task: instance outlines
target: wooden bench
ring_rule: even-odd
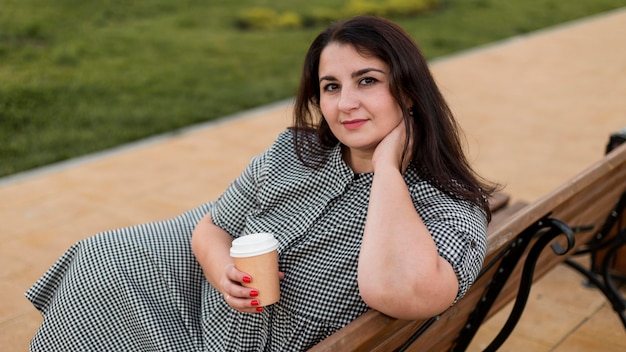
[[[514,328],[525,306],[532,283],[594,239],[605,223],[615,212],[615,207],[620,199],[626,200],[626,142],[606,155],[599,161],[557,189],[531,204],[517,203],[509,204],[507,196],[498,193],[491,202],[494,211],[493,220],[488,229],[488,252],[480,275],[465,297],[439,316],[426,320],[411,321],[394,319],[373,310],[367,312],[314,347],[310,351],[424,351],[465,350],[483,322],[515,298],[515,305],[507,322],[487,350],[497,350]],[[552,245],[552,250],[543,250],[548,244]],[[539,170],[527,170],[535,174]]]

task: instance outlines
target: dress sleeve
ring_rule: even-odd
[[[257,194],[264,177],[264,173],[266,162],[271,152],[271,147],[259,155],[252,158],[250,163],[239,177],[234,180],[217,200],[210,211],[210,215],[214,224],[227,232],[235,238],[241,236],[245,226],[246,218],[249,213],[255,206],[257,202]]]
[[[439,255],[451,264],[457,276],[459,283],[459,290],[455,302],[462,298],[475,280],[481,269],[486,254],[487,242],[486,238],[487,224],[486,215],[483,210],[468,202],[456,199],[429,185],[424,187],[425,181],[411,190],[415,207],[434,240],[438,249]]]

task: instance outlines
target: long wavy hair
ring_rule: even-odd
[[[324,119],[320,107],[319,66],[321,53],[328,44],[333,43],[352,45],[361,55],[375,57],[386,63],[390,70],[390,92],[402,109],[407,128],[407,139],[405,143],[405,153],[409,152],[409,133],[413,135],[411,162],[417,167],[422,177],[439,189],[456,198],[464,200],[483,208],[490,220],[491,214],[487,199],[498,187],[479,177],[471,168],[463,151],[460,130],[451,111],[433,79],[425,58],[412,38],[398,25],[383,18],[368,16],[358,16],[331,26],[317,36],[310,46],[305,58],[300,84],[295,103],[293,128],[297,154],[302,162],[311,167],[316,167],[305,160],[304,154],[311,152],[311,146],[316,143],[328,148],[336,146],[339,142]],[[412,106],[406,106],[406,102],[411,102]]]

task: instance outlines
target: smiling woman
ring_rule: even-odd
[[[447,246],[459,240],[464,243],[484,244],[484,238],[476,232],[482,226],[472,221],[482,218],[478,211],[488,219],[490,214],[485,198],[496,188],[481,181],[470,168],[461,148],[456,122],[431,75],[423,55],[408,34],[392,22],[370,17],[358,17],[329,28],[315,39],[306,57],[299,93],[295,105],[296,147],[301,159],[308,154],[307,146],[319,142],[328,148],[340,146],[343,161],[357,174],[374,174],[368,204],[368,210],[358,262],[359,293],[368,305],[391,316],[412,319],[436,314],[461,297],[473,280],[473,272],[479,269],[484,245],[464,249]],[[441,214],[428,213],[441,206],[448,207],[450,219],[440,218]],[[427,202],[432,206],[420,210],[421,197],[434,191]],[[449,230],[456,229],[461,233],[432,231],[440,225]],[[413,184],[406,179],[414,171],[419,182]],[[451,258],[460,255],[470,262],[460,263]],[[311,135],[317,136],[318,142],[310,142]],[[435,189],[421,188],[427,184]]]
[[[304,351],[372,308],[397,318],[416,319],[438,315],[466,293],[479,272],[486,251],[486,228],[490,213],[486,199],[495,187],[479,178],[468,165],[461,148],[454,119],[433,80],[425,60],[409,35],[399,26],[384,18],[359,16],[330,26],[315,38],[306,55],[294,115],[294,126],[281,133],[270,147],[256,157],[220,197],[174,219],[106,232],[76,243],[26,294],[45,319],[31,343],[31,350],[71,350],[73,346],[97,350],[133,349],[235,351]],[[278,243],[276,277],[281,278],[279,302],[264,302],[259,278],[241,269],[229,255],[233,240],[254,233],[272,233]]]
[[[400,106],[391,93],[389,71],[388,64],[374,56],[363,56],[351,45],[332,43],[324,49],[320,58],[319,72],[320,76],[320,109],[325,120],[334,136],[341,141],[344,147],[344,159],[352,169],[360,173],[373,172],[371,162],[375,150],[380,141],[403,122],[403,113]]]

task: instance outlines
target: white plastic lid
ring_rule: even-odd
[[[230,256],[238,258],[245,257],[249,257],[264,254],[272,251],[278,248],[278,242],[272,233],[256,233],[237,238],[232,242],[232,246],[230,250]]]

